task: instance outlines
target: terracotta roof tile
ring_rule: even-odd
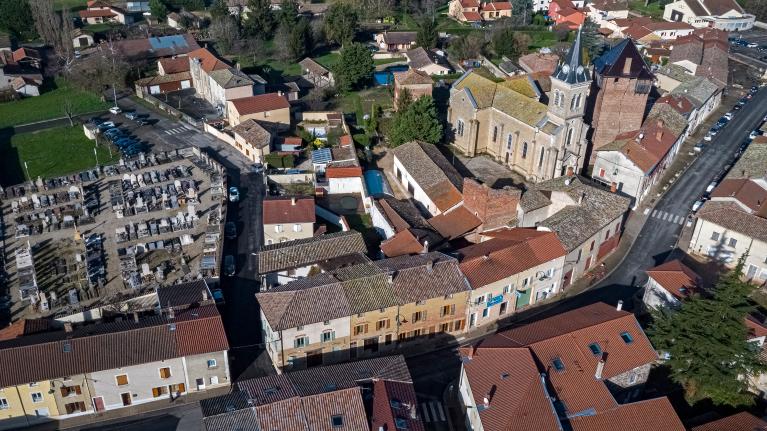
[[[263,200],[263,224],[267,224],[312,223],[316,222],[314,197],[299,197],[297,198],[271,198]]]
[[[358,178],[362,177],[362,171],[361,167],[357,166],[327,166],[325,173],[326,178],[330,179],[333,178]]]
[[[462,197],[461,193],[463,178],[443,155],[435,145],[419,142],[411,142],[392,149],[394,155],[404,168],[432,201],[440,211],[445,211],[460,203]]]
[[[399,305],[403,305],[456,293],[468,291],[470,288],[455,259],[444,254],[436,252],[431,252],[412,256],[403,256],[372,262],[393,277],[392,289]]]
[[[258,254],[259,264],[259,270],[261,274],[306,266],[342,256],[358,253],[366,253],[367,249],[361,234],[356,231],[347,231],[328,234],[315,237],[285,242],[263,246]]]
[[[277,93],[268,93],[259,95],[236,99],[231,101],[239,115],[244,115],[281,109],[290,108],[290,105],[286,97]]]
[[[163,70],[165,74],[170,74],[190,71],[190,66],[189,61],[191,59],[187,56],[180,56],[173,58],[167,58],[159,60],[159,64],[161,65]]]
[[[698,289],[700,282],[700,277],[691,269],[678,260],[673,260],[647,270],[647,274],[661,286],[678,299],[683,299],[689,296]]]
[[[745,206],[753,213],[759,213],[761,209],[767,205],[767,189],[753,180],[749,179],[734,179],[726,178],[712,191],[711,196],[712,200],[734,200]]]
[[[415,390],[412,383],[386,380],[375,380],[373,386],[373,406],[370,420],[371,424],[371,430],[378,430],[382,428],[386,430],[403,429],[397,426],[397,419],[404,422],[407,430],[424,431],[425,427],[418,414],[418,405]]]
[[[675,412],[673,407],[666,396],[617,406],[608,411],[592,416],[586,415],[570,419],[569,422],[573,431],[640,431],[653,430],[676,431],[685,431],[685,427]]]
[[[478,12],[470,11],[464,11],[463,14],[464,18],[468,21],[474,22],[478,21],[482,21],[482,17],[481,16]]]
[[[429,219],[428,222],[441,236],[450,240],[460,237],[467,233],[472,231],[483,223],[483,222],[462,204],[449,212],[443,213]]]
[[[394,257],[419,253],[423,251],[424,247],[418,240],[418,238],[408,229],[406,229],[397,233],[390,238],[382,242],[380,246],[381,250],[386,257]]]
[[[394,72],[393,77],[396,84],[401,86],[404,85],[430,85],[434,83],[430,76],[425,73],[416,69],[420,66],[412,66],[415,67],[403,72]]]
[[[230,66],[218,58],[208,50],[204,48],[200,48],[188,53],[187,56],[194,61],[200,61],[200,68],[204,71],[209,73],[215,70],[219,70],[228,69]]]
[[[705,220],[727,229],[734,231],[763,242],[767,242],[767,219],[746,212],[741,209],[738,204],[731,202],[720,202],[709,199],[700,209],[697,214],[697,218]]]
[[[302,398],[303,411],[310,431],[356,431],[368,429],[367,417],[360,387],[352,388],[308,396]],[[341,425],[335,427],[331,419],[340,416]]]
[[[742,412],[692,428],[692,431],[767,431],[767,422],[747,412]]]

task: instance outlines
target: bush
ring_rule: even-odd
[[[289,154],[288,155],[284,155],[277,153],[269,153],[264,158],[265,162],[271,167],[276,168],[290,168],[294,167],[294,156]]]
[[[366,134],[356,134],[354,135],[353,136],[353,140],[360,146],[364,147],[368,147],[370,144],[370,137]]]

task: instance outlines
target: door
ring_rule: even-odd
[[[499,315],[502,315],[506,313],[507,312],[508,302],[502,302],[499,309]]]
[[[590,268],[591,264],[591,256],[589,256],[586,260],[584,269],[587,271]]]
[[[132,400],[131,393],[122,393],[120,394],[123,406],[128,406],[132,404]]]
[[[205,389],[205,382],[204,378],[196,378],[196,382],[197,390],[200,391]]]
[[[385,343],[386,345],[390,345],[392,341],[392,334],[386,334],[385,339]]]
[[[100,412],[105,410],[104,402],[103,397],[96,397],[94,398],[93,399],[93,404],[96,411],[96,412]]]
[[[364,340],[364,350],[374,353],[378,351],[378,337],[373,337]]]
[[[523,291],[518,291],[520,290],[515,291],[517,297],[516,302],[515,309],[519,309],[529,305],[532,291],[532,287],[528,289]]]
[[[757,270],[758,268],[755,266],[750,264],[747,271],[746,278],[748,279],[752,279],[756,276]]]
[[[310,367],[322,365],[323,362],[322,357],[322,350],[317,350],[313,351],[307,352],[307,367]]]

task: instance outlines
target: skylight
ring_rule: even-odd
[[[331,423],[334,428],[338,428],[342,427],[344,423],[343,420],[343,416],[341,415],[335,415],[331,416]]]
[[[408,422],[406,419],[402,418],[395,418],[395,425],[397,429],[403,430],[407,430],[407,426]]]
[[[633,337],[627,332],[623,332],[620,336],[626,344],[631,344],[633,341]]]
[[[401,403],[398,399],[394,398],[393,397],[390,401],[390,404],[392,408],[400,408],[401,404]]]
[[[602,351],[602,350],[599,344],[597,343],[591,343],[589,346],[590,351],[595,355],[601,355]]]
[[[63,351],[64,353],[68,353],[72,351],[71,343],[69,341],[65,341],[63,345]]]
[[[557,357],[558,358],[553,359],[552,364],[556,371],[563,371],[565,368],[565,366],[561,358]]]

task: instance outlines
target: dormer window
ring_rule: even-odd
[[[599,344],[597,343],[592,343],[588,346],[592,354],[597,355],[601,355],[602,351],[602,350]]]
[[[333,428],[339,428],[343,427],[344,423],[342,415],[335,415],[331,416],[331,423]]]
[[[628,332],[624,332],[620,334],[620,335],[623,341],[627,344],[631,344],[633,341],[633,337]]]
[[[565,367],[565,366],[561,358],[557,357],[552,360],[552,364],[555,370],[559,372],[560,372],[564,371]]]

